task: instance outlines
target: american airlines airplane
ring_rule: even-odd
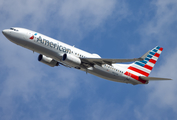
[[[2,31],[6,38],[10,40],[12,42],[16,44],[31,50],[40,54],[38,57],[38,61],[39,61],[52,67],[56,66],[63,65],[67,67],[72,67],[78,69],[105,79],[117,82],[125,83],[129,83],[134,85],[141,84],[147,84],[152,80],[172,80],[167,78],[148,77],[155,64],[159,57],[163,49],[162,47],[157,46],[151,50],[149,51],[139,58],[129,59],[106,59],[102,58],[97,54],[92,54],[74,47],[46,36],[37,32],[22,28],[18,28],[14,27],[15,28],[6,29]],[[130,64],[119,64],[124,62],[134,62]]]

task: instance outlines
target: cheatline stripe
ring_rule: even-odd
[[[147,73],[150,73],[152,71],[141,66],[134,64],[131,66],[133,67],[143,71]]]
[[[145,60],[149,61],[153,56],[151,58],[147,57],[146,56],[147,59]]]
[[[162,46],[159,50],[162,51],[163,51],[163,50]]]
[[[149,66],[151,65],[148,65],[149,61],[147,64],[144,64],[139,62],[135,62],[135,64],[136,64],[143,67],[148,69],[151,70],[152,70],[153,66],[152,68],[153,65]]]
[[[158,47],[157,45],[156,49],[160,49],[159,45]]]
[[[149,76],[149,73],[147,73],[143,71],[138,69],[131,66],[127,69],[129,69],[132,70],[143,75],[147,77]]]
[[[151,70],[154,68],[146,64],[146,65],[143,67],[148,69]]]
[[[141,66],[150,70],[152,70],[153,67],[151,67],[155,65],[150,65],[152,66],[148,65],[149,61],[147,64],[144,64],[140,62],[135,62],[135,64]]]
[[[151,58],[156,61],[158,60],[158,57],[154,56]]]
[[[136,62],[134,63],[143,67],[146,65],[140,62]]]
[[[149,52],[150,55],[154,55],[156,53],[152,52]]]
[[[149,61],[150,59],[151,58],[147,58],[146,56],[145,60]]]
[[[159,57],[161,55],[159,53],[155,53],[155,55],[153,56]]]
[[[156,60],[152,59],[151,59],[148,61],[154,64],[156,63]]]
[[[144,84],[146,83],[146,80],[143,80],[139,78],[139,76],[133,74],[126,71],[124,74],[131,77],[132,78],[133,78],[138,81]]]
[[[139,61],[145,64],[149,61],[143,60],[141,61]]]
[[[127,72],[129,72],[135,75],[140,76],[145,76],[132,70],[128,69]]]
[[[158,50],[157,53],[160,54],[161,54],[162,51]]]
[[[148,53],[147,57],[152,58],[153,56],[149,54]]]
[[[155,52],[159,51],[156,49],[151,50],[154,52]]]
[[[143,67],[146,63],[147,62],[138,61],[138,63],[143,65]]]
[[[152,67],[154,67],[154,64],[150,62],[149,62],[146,64]]]

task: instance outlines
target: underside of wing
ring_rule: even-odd
[[[140,76],[141,79],[146,80],[154,81],[159,80],[173,80],[168,78],[164,78],[152,77],[148,77]]]
[[[87,63],[102,65],[103,64],[107,64],[111,65],[115,63],[129,62],[137,61],[142,60],[142,58],[128,59],[109,59],[95,58],[82,58],[81,60],[84,62],[89,62]]]
[[[110,59],[96,58],[81,58],[81,61],[85,63],[92,64],[92,65],[95,64],[99,65],[106,64],[112,65],[112,64],[116,63],[131,62],[144,60],[147,55],[148,55],[150,51],[148,51],[148,52],[144,54],[144,55],[139,58],[129,59]]]

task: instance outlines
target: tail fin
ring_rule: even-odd
[[[144,60],[140,61],[137,61],[132,64],[128,67],[126,73],[125,71],[125,75],[131,75],[132,77],[134,76],[136,80],[138,76],[143,76],[148,77],[153,68],[159,57],[163,49],[162,47],[156,46],[155,48],[151,50],[147,56],[146,56]]]

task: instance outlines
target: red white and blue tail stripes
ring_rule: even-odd
[[[141,61],[137,61],[130,65],[127,70],[124,74],[133,78],[143,83],[146,83],[146,81],[139,78],[139,76],[143,76],[148,77],[150,73],[158,59],[163,49],[162,47],[156,46],[155,48],[151,50],[145,59]]]

